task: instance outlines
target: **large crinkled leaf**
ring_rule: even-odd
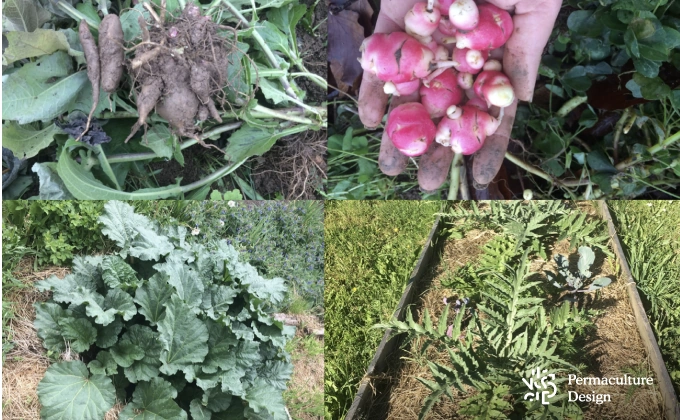
[[[293,365],[289,362],[278,360],[267,360],[258,371],[258,377],[262,379],[271,386],[282,391],[286,389],[287,383],[291,378],[293,371]]]
[[[38,386],[37,391],[42,407],[41,412],[41,417],[46,420],[58,419],[69,420],[84,420],[103,419],[105,414],[115,404],[115,389],[109,377],[102,375],[90,375],[85,364],[80,361],[59,362],[50,366]]]
[[[89,320],[82,318],[73,318],[69,317],[60,319],[58,323],[61,329],[62,335],[67,342],[69,342],[70,348],[75,352],[80,353],[88,350],[91,345],[95,343],[97,335],[97,331]]]
[[[36,315],[34,323],[38,335],[43,341],[43,346],[48,350],[57,352],[61,352],[65,350],[65,344],[58,321],[71,316],[71,311],[64,309],[56,303],[36,303],[34,306],[36,311]]]
[[[125,368],[131,366],[136,361],[142,360],[144,357],[144,349],[128,340],[123,339],[110,348],[110,354],[118,365]]]
[[[225,325],[208,319],[207,324],[209,336],[208,345],[209,351],[202,365],[203,371],[207,373],[215,373],[219,368],[227,369],[234,364],[231,357],[232,353],[239,342],[235,335],[231,333]]]
[[[199,363],[203,361],[208,352],[208,331],[206,326],[177,295],[173,295],[167,304],[165,316],[158,324],[159,338],[163,348],[160,359],[163,364],[160,369],[163,373],[170,375],[195,363]]]
[[[37,121],[48,121],[58,116],[67,110],[76,97],[78,93],[88,80],[86,72],[82,71],[73,74],[74,69],[72,59],[66,52],[59,51],[53,54],[39,58],[36,62],[26,64],[19,70],[9,75],[3,80],[2,99],[3,106],[2,111],[2,120],[14,120],[21,124],[25,124]]]
[[[244,399],[248,404],[246,411],[246,417],[249,418],[249,409],[254,414],[260,415],[263,418],[286,419],[287,417],[281,392],[272,392],[271,388],[264,379],[257,379],[253,385],[246,391],[246,395]]]
[[[196,385],[203,390],[213,389],[220,383],[221,379],[221,372],[209,373],[201,372],[199,368],[195,376]]]
[[[88,367],[93,374],[100,374],[109,376],[117,373],[118,366],[114,359],[110,353],[106,351],[100,351],[97,355],[96,360],[91,361],[88,365]]]
[[[37,290],[42,292],[47,291],[53,291],[53,300],[62,303],[68,303],[72,302],[74,291],[79,288],[84,288],[81,284],[82,277],[77,276],[73,274],[68,274],[62,279],[60,279],[54,275],[44,280],[34,283]],[[88,287],[86,284],[84,287]]]
[[[161,345],[158,339],[159,334],[155,332],[149,327],[137,324],[129,327],[127,331],[123,336],[123,340],[127,340],[136,345],[144,350],[144,358],[134,361],[131,366],[124,369],[125,376],[132,382],[136,383],[140,381],[148,381],[159,375]]]
[[[285,348],[285,344],[295,335],[295,327],[284,325],[282,329],[275,325],[270,326],[268,325],[261,324],[253,327],[253,330],[256,336],[262,340],[263,342],[270,341],[276,346],[280,348]]]
[[[252,328],[240,322],[232,322],[230,326],[231,327],[231,331],[235,334],[237,338],[241,340],[252,341],[255,336]]]
[[[203,406],[200,399],[193,399],[190,404],[190,412],[193,420],[211,420],[211,411],[207,407]]]
[[[201,278],[199,277],[198,272],[189,266],[176,262],[168,262],[168,263],[155,264],[154,268],[158,271],[167,275],[168,283],[174,287],[178,296],[196,313],[200,312],[199,307],[203,298],[204,285]]]
[[[112,308],[105,310],[104,307],[105,298],[99,294],[81,286],[78,286],[69,296],[69,300],[66,300],[74,305],[85,305],[86,313],[89,316],[95,318],[95,322],[105,326],[115,321],[116,309]]]
[[[102,274],[101,265],[103,260],[103,256],[74,256],[73,261],[72,274],[77,276],[79,284],[94,290],[100,289],[103,285],[101,278]]]
[[[212,420],[244,420],[246,419],[244,415],[245,407],[243,401],[239,398],[235,398],[228,408],[224,411],[218,412],[213,412]]]
[[[202,308],[209,317],[216,320],[223,316],[228,310],[230,305],[232,305],[235,297],[239,294],[240,290],[227,285],[214,285],[214,284],[205,289],[203,299]]]
[[[111,255],[103,258],[102,265],[102,278],[105,284],[111,288],[120,288],[124,289],[135,288],[139,285],[139,281],[133,268],[129,265],[120,257],[116,255]]]
[[[120,254],[124,259],[129,255],[145,260],[156,260],[172,251],[173,247],[167,237],[159,235],[153,228],[154,224],[146,217],[135,213],[133,207],[120,201],[108,201],[105,206],[105,213],[98,219],[105,226],[101,232],[117,243],[121,249]]]
[[[138,312],[132,297],[124,291],[120,289],[110,289],[104,300],[104,306],[107,310],[114,310],[114,313],[122,316],[125,321],[130,320]]]
[[[210,411],[215,412],[224,411],[228,409],[231,404],[232,399],[232,395],[228,393],[222,391],[216,388],[214,388],[205,391],[202,398],[204,404]]]
[[[7,40],[8,45],[3,54],[3,65],[8,65],[16,61],[26,58],[37,57],[53,53],[60,50],[69,51],[69,44],[65,34],[51,29],[37,29],[32,32],[24,32],[12,31],[4,34]]]
[[[19,31],[30,32],[35,30],[51,19],[51,14],[46,10],[37,2],[33,0],[5,0],[3,6],[3,14],[6,21],[3,30],[10,31]]]
[[[2,146],[11,150],[18,159],[28,159],[36,156],[42,150],[50,146],[54,140],[54,136],[62,132],[61,129],[54,124],[48,126],[40,130],[29,125],[22,126],[12,121],[10,121],[2,126]]]
[[[245,374],[245,368],[235,365],[229,369],[224,371],[221,373],[222,391],[229,394],[237,396],[243,396],[245,392],[243,385],[241,381]]]
[[[134,300],[137,304],[141,306],[138,311],[143,315],[153,327],[164,317],[166,309],[164,305],[168,302],[174,291],[173,287],[159,274],[154,274],[144,285],[137,289]]]
[[[161,378],[155,378],[148,382],[140,382],[135,389],[132,400],[120,414],[119,418],[129,420],[187,420],[187,413],[179,407],[173,400],[177,397],[177,391],[169,382]]]
[[[94,327],[97,329],[97,338],[96,345],[101,348],[108,348],[114,345],[118,340],[118,335],[121,331],[123,327],[123,321],[118,317],[116,317],[113,322],[105,326],[101,325],[95,323]]]

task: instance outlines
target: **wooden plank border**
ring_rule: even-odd
[[[680,406],[670,377],[648,318],[638,292],[635,280],[631,272],[606,202],[601,200],[599,204],[603,218],[607,223],[610,236],[612,240],[612,246],[618,258],[626,284],[630,304],[634,313],[638,330],[651,361],[652,367],[656,375],[662,397],[665,417],[668,420],[680,420]]]
[[[368,367],[352,405],[344,420],[359,420],[371,405],[374,396],[370,382],[372,377],[385,371],[389,356],[398,349],[402,339],[401,335],[392,337],[393,331],[389,328],[385,333],[374,357]],[[432,260],[442,241],[438,241],[444,223],[438,215],[421,252],[393,316],[400,321],[404,321],[406,309],[412,302],[417,287],[416,283],[420,281],[430,266]]]

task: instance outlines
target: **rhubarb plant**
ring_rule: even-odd
[[[265,279],[250,265],[240,261],[238,252],[226,240],[189,244],[185,227],[160,227],[122,202],[110,201],[100,219],[103,234],[116,243],[118,251],[109,255],[74,257],[72,272],[61,279],[54,276],[35,284],[38,290],[52,292],[51,300],[36,304],[35,328],[49,354],[60,355],[60,361],[50,366],[38,387],[42,419],[102,419],[118,400],[126,405],[119,417],[127,419],[288,419],[281,395],[293,370],[285,346],[296,330],[274,319],[272,314],[283,301],[286,291],[283,278]]]

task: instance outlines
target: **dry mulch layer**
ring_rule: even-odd
[[[623,279],[620,275],[617,262],[595,249],[596,259],[591,269],[595,277],[606,276],[613,280],[612,284],[600,290],[600,294],[588,307],[603,311],[594,321],[596,327],[588,337],[585,345],[576,361],[582,368],[582,373],[572,372],[580,377],[622,377],[625,373],[633,377],[655,377],[651,365],[636,327],[634,316],[629,303]],[[429,390],[415,378],[419,377],[434,380],[425,362],[430,361],[451,364],[447,354],[430,347],[423,357],[419,356],[420,341],[414,340],[403,354],[392,354],[387,372],[371,379],[374,393],[378,394],[366,418],[371,419],[409,420],[417,418]],[[457,297],[458,291],[442,287],[441,281],[451,272],[479,258],[482,246],[496,235],[493,231],[471,230],[463,239],[451,240],[444,244],[438,264],[434,264],[423,280],[412,308],[414,319],[419,320],[426,307],[435,323],[444,309],[443,298]],[[611,394],[611,401],[598,405],[594,403],[583,403],[584,419],[626,419],[663,418],[661,395],[656,386],[573,386],[565,389],[585,394],[602,393]],[[453,401],[444,396],[434,407],[426,418],[432,420],[465,418],[457,415],[460,403],[472,394],[464,395],[453,388]],[[549,252],[548,261],[536,260],[532,262],[531,271],[540,273],[544,270],[556,271],[556,264],[552,258],[557,254],[573,256],[577,250],[569,251],[569,243],[565,240],[556,244]],[[597,217],[593,208],[585,209],[593,217]],[[569,260],[575,266],[578,258]]]

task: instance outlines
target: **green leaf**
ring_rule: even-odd
[[[132,8],[127,10],[120,15],[120,19],[125,41],[127,43],[138,37],[141,37],[141,30],[139,26],[138,19],[139,16],[143,16],[146,21],[148,22],[150,18],[150,14],[146,8],[144,8],[142,3],[139,3]]]
[[[47,56],[40,57],[36,62],[27,64],[17,71],[9,75],[3,83],[2,101],[3,105],[2,119],[15,120],[20,124],[25,124],[30,122],[51,120],[67,110],[88,80],[87,75],[84,71],[71,74],[74,70],[71,57],[65,52],[60,51]]]
[[[251,126],[245,123],[243,126],[231,135],[225,153],[228,158],[231,162],[239,162],[255,155],[261,155],[270,150],[274,143],[282,136],[264,128]]]
[[[139,144],[152,150],[157,156],[168,159],[173,157],[174,151],[174,146],[177,140],[175,136],[165,124],[154,124],[148,131],[145,138]]]
[[[205,325],[177,295],[173,295],[166,305],[165,317],[158,323],[159,339],[163,348],[160,358],[162,365],[160,369],[164,374],[171,375],[186,368],[194,363],[201,363],[204,359],[208,352],[208,331]]]
[[[42,200],[64,200],[73,198],[56,171],[57,164],[52,162],[48,162],[46,163],[35,163],[32,167],[32,171],[38,175],[39,179],[39,198]]]
[[[270,48],[275,51],[279,51],[285,54],[288,54],[289,47],[286,35],[277,28],[273,23],[266,21],[263,22],[254,26],[254,30],[258,32]]]
[[[144,358],[136,360],[128,367],[124,369],[125,375],[130,382],[136,383],[140,381],[149,381],[159,375],[161,345],[158,339],[159,334],[155,332],[149,327],[137,324],[129,327],[122,339],[139,347],[144,350]]]
[[[593,283],[588,287],[587,291],[594,291],[607,286],[611,283],[611,279],[607,277],[602,277],[593,281]]]
[[[125,321],[130,320],[137,312],[137,310],[132,297],[124,291],[120,289],[110,289],[107,294],[104,301],[104,306],[107,310],[113,310],[115,314],[122,316]]]
[[[173,294],[174,290],[160,274],[154,274],[143,286],[137,289],[134,301],[140,306],[139,311],[153,327],[165,316],[165,305]]]
[[[53,303],[46,303],[42,302],[34,304],[36,315],[34,325],[39,338],[43,340],[43,346],[48,350],[56,352],[61,352],[65,350],[64,338],[62,336],[61,328],[58,324],[59,320],[72,316],[72,311],[63,309],[60,305]]]
[[[122,339],[110,349],[110,354],[118,365],[125,368],[130,367],[136,361],[142,360],[145,354],[144,350],[139,346],[126,339]]]
[[[287,104],[290,98],[283,90],[279,82],[274,82],[264,78],[259,79],[259,86],[263,93],[265,97],[272,103],[276,105],[281,104]]]
[[[215,388],[211,388],[213,389],[206,390],[203,395],[203,402],[206,407],[213,412],[217,412],[227,410],[231,404],[232,399],[232,395]]]
[[[148,382],[140,382],[137,386],[133,394],[133,399],[120,414],[120,419],[133,420],[186,420],[187,416],[186,412],[180,408],[174,400],[177,396],[177,390],[167,381],[161,378],[155,378]]]
[[[586,75],[585,67],[581,66],[575,66],[563,75],[562,80],[563,85],[567,86],[579,92],[583,92],[587,91],[590,87],[592,83],[590,79]]]
[[[97,355],[96,360],[91,361],[88,365],[89,370],[94,374],[98,374],[111,376],[117,373],[118,366],[111,354],[107,351],[100,351]]]
[[[157,260],[162,256],[171,252],[174,248],[167,237],[159,235],[153,228],[153,224],[147,217],[135,213],[133,207],[128,204],[117,201],[108,201],[104,207],[104,214],[98,219],[104,226],[102,233],[110,238],[121,248],[120,254],[124,259],[129,255],[145,260]]]
[[[239,341],[223,323],[216,322],[212,320],[208,320],[207,325],[209,337],[208,344],[209,351],[202,364],[203,371],[207,373],[215,373],[219,369],[227,370],[233,363],[232,354],[239,343]]]
[[[73,351],[80,353],[88,350],[91,345],[95,343],[97,335],[97,331],[89,320],[82,318],[61,318],[58,322],[65,340],[70,343],[70,346]]]
[[[246,395],[244,399],[248,404],[248,406],[245,412],[247,417],[249,417],[248,413],[251,412],[266,418],[268,414],[275,418],[280,417],[285,418],[285,406],[281,394],[272,392],[268,384],[263,379],[259,378],[254,381],[252,386],[246,391]]]
[[[108,348],[114,345],[118,340],[118,335],[121,331],[123,327],[123,323],[120,318],[116,317],[113,322],[105,326],[98,324],[94,325],[98,332],[97,337],[96,346],[103,348]]]
[[[174,287],[178,297],[182,299],[194,312],[198,312],[197,309],[202,302],[203,298],[204,286],[202,280],[194,269],[180,262],[166,262],[168,263],[157,264],[153,266],[158,272],[166,274],[168,283]]]
[[[51,18],[50,14],[43,9],[37,2],[30,0],[7,0],[3,2],[3,15],[11,27],[5,29],[18,31],[29,32],[34,31]],[[3,32],[3,34],[8,34],[12,32]]]
[[[203,406],[200,399],[193,399],[190,404],[190,413],[193,420],[210,420],[212,412],[206,408],[208,407]]]
[[[608,157],[604,152],[598,150],[587,153],[587,161],[589,166],[595,171],[613,173],[617,172],[616,168],[613,166]]]
[[[103,375],[90,375],[85,364],[80,361],[59,362],[50,366],[38,386],[37,393],[42,406],[41,417],[46,420],[59,419],[79,420],[102,419],[107,411],[112,408],[115,402],[115,389],[110,378]]]
[[[667,97],[671,91],[670,87],[664,83],[664,82],[660,77],[650,78],[645,77],[641,74],[635,73],[632,80],[640,87],[640,93],[643,98],[650,100],[658,100]]]
[[[25,58],[38,57],[56,52],[62,50],[68,52],[70,48],[66,37],[63,33],[52,30],[42,29],[37,29],[32,32],[24,32],[14,31],[5,33],[8,45],[3,54],[3,64],[8,65],[14,62]]]
[[[129,265],[120,257],[116,255],[108,255],[103,258],[102,267],[102,279],[107,286],[111,288],[120,288],[124,289],[137,288],[139,281],[133,268]]]

